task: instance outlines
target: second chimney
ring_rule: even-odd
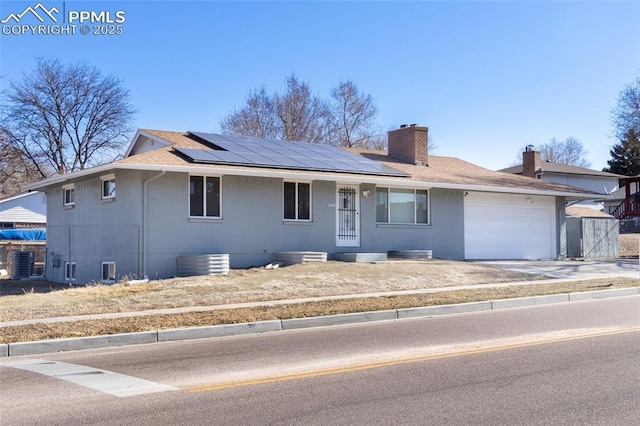
[[[388,131],[388,156],[417,165],[428,165],[428,128],[424,126],[419,126],[415,124],[409,125],[401,125],[399,129]]]
[[[525,148],[525,152],[523,152],[523,176],[531,177],[536,179],[537,172],[541,166],[541,161],[540,152],[536,150],[530,145]]]

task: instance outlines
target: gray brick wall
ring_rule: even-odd
[[[140,273],[139,256],[139,241],[142,205],[141,172],[117,171],[115,175],[116,179],[116,197],[110,200],[101,200],[101,187],[100,176],[75,182],[75,203],[73,207],[63,207],[63,192],[61,187],[47,191],[47,253],[46,278],[56,282],[64,282],[64,262],[77,262],[77,283],[84,283],[99,280],[102,261],[116,261],[118,275],[136,275]],[[54,267],[54,258],[58,266]]]
[[[378,252],[401,249],[431,249],[436,257],[462,260],[464,254],[463,199],[462,191],[434,189],[430,191],[431,225],[407,225],[375,224],[375,185],[360,185],[361,246],[352,248],[336,247],[335,227],[336,182],[312,181],[312,222],[293,222],[283,220],[283,179],[236,176],[222,176],[222,219],[188,218],[188,173],[169,173],[148,184],[147,273],[151,279],[174,276],[177,272],[176,256],[186,254],[229,253],[231,267],[245,267],[272,262],[274,252],[299,250],[324,251],[330,254],[343,251]],[[77,281],[81,283],[99,280],[101,261],[116,261],[118,276],[140,276],[143,268],[143,182],[158,172],[130,172],[116,171],[116,199],[104,202],[100,198],[100,176],[76,182],[74,208],[62,208],[62,187],[47,192],[49,219],[47,278],[57,282],[64,282],[64,261],[77,261]],[[54,256],[60,260],[60,267],[51,267]],[[361,196],[368,189],[369,197]]]

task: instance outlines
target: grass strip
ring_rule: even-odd
[[[311,317],[349,313],[441,305],[542,295],[632,287],[638,286],[640,280],[627,278],[613,278],[571,282],[450,291],[428,294],[379,297],[369,297],[246,308],[199,311],[174,314],[150,315],[109,319],[85,320],[47,324],[1,327],[0,343],[11,343],[62,338],[91,336],[211,325],[232,324],[271,320]]]

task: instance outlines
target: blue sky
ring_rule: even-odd
[[[265,85],[269,91],[282,91],[285,77],[294,73],[324,99],[337,81],[349,79],[375,98],[379,111],[377,121],[384,131],[409,122],[428,126],[430,137],[437,147],[432,154],[458,157],[491,169],[510,166],[522,146],[573,136],[582,142],[594,169],[605,167],[610,148],[616,141],[611,138],[610,112],[622,87],[640,73],[640,1],[547,1],[299,2],[135,1],[41,1],[44,7],[68,11],[125,11],[122,35],[65,35],[0,35],[0,83],[3,87],[34,67],[36,56],[57,57],[64,62],[85,61],[123,79],[137,111],[135,127],[171,130],[216,131],[221,118],[243,104],[249,90]],[[1,1],[0,20],[39,2]],[[39,23],[27,15],[21,23]]]

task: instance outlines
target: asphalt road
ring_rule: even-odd
[[[586,424],[640,425],[640,296],[627,297],[410,320],[404,320],[236,337],[10,358],[0,361],[0,425],[150,424],[284,424],[288,425],[369,424]]]

